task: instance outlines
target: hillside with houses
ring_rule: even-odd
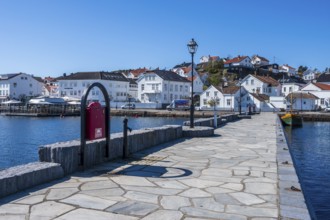
[[[78,103],[87,87],[95,82],[99,82],[106,88],[110,98],[111,107],[119,106],[128,102],[137,102],[141,108],[148,108],[165,109],[173,100],[182,99],[189,99],[193,88],[194,101],[197,109],[202,110],[212,109],[228,111],[278,111],[290,108],[301,111],[312,111],[325,109],[330,106],[330,72],[329,68],[323,71],[302,66],[295,68],[287,64],[272,63],[266,58],[259,55],[239,55],[235,57],[222,58],[218,56],[205,55],[193,64],[184,62],[177,64],[168,70],[159,68],[153,69],[143,67],[135,69],[112,71],[79,72],[42,78],[25,73],[0,74],[0,103],[5,104],[16,102],[26,104],[39,98],[50,97],[62,98],[66,101]],[[98,89],[93,90],[88,98],[102,101],[103,96]]]

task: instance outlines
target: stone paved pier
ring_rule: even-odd
[[[112,219],[177,220],[211,219],[246,220],[277,219],[309,219],[308,211],[304,208],[304,201],[300,199],[299,204],[303,204],[297,207],[293,204],[280,205],[280,188],[277,159],[276,114],[270,113],[263,113],[248,119],[240,120],[215,129],[215,137],[182,139],[146,150],[135,154],[128,160],[118,160],[95,167],[84,172],[79,172],[64,179],[34,188],[2,199],[0,209],[0,219],[27,219],[86,220],[95,219],[99,220]],[[283,217],[281,209],[285,209],[288,216],[298,216],[295,218]]]

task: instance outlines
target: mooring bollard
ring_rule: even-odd
[[[128,129],[131,133],[132,129],[128,127],[128,120],[126,117],[123,121],[123,159],[126,158],[128,151],[128,144],[127,131]]]

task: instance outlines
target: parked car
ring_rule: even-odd
[[[135,109],[135,104],[125,104],[121,106],[121,109]]]
[[[200,111],[208,109],[207,108],[207,106],[195,106],[195,110]]]
[[[325,108],[324,111],[326,112],[330,112],[330,106],[329,106]]]

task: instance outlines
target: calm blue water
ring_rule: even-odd
[[[295,162],[296,167],[309,210],[314,219],[330,219],[330,122],[304,122],[303,127],[291,129],[287,126],[286,130],[288,142],[290,146],[290,150]]]
[[[38,147],[42,145],[50,144],[58,142],[80,139],[80,117],[67,117],[61,118],[57,117],[51,118],[16,117],[0,116],[0,169],[5,168],[38,160]],[[184,121],[190,120],[186,118],[166,118],[142,117],[138,118],[128,117],[128,126],[135,130],[136,129],[161,126],[167,124],[171,124],[182,125]],[[122,132],[124,117],[111,117],[111,133]]]

